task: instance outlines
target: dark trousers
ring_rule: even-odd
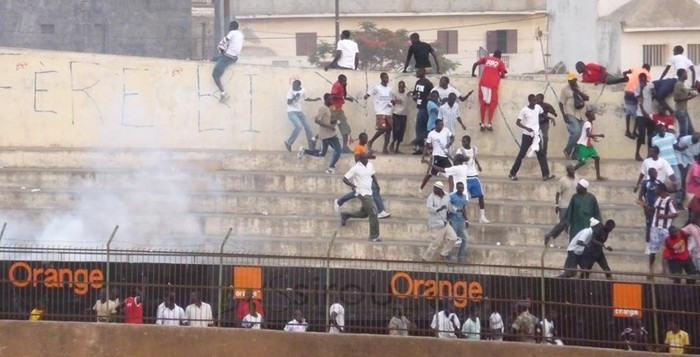
[[[429,116],[426,108],[419,108],[417,114],[416,124],[415,129],[416,138],[412,144],[418,146],[422,148],[427,137],[428,133],[427,127]]]
[[[531,136],[523,134],[520,147],[520,150],[510,171],[510,176],[516,176],[520,168],[522,161],[525,157],[529,148],[532,144],[534,138]],[[542,175],[542,177],[549,177],[550,173],[546,157],[546,153],[541,150],[536,152],[537,159],[539,163]]]
[[[575,269],[581,265],[581,255],[577,255],[572,251],[567,251],[567,257],[565,261],[564,268],[565,270],[561,277],[565,277],[569,278],[575,276],[576,272],[571,270]]]
[[[403,142],[407,123],[407,116],[403,115],[393,114],[393,142]]]
[[[545,156],[546,156],[548,148],[548,132],[550,127],[549,120],[548,121],[544,123],[540,123],[540,129],[542,134],[541,149]]]
[[[611,271],[606,258],[604,252],[584,252],[580,261],[583,271],[581,274],[581,278],[585,279],[589,278],[590,271],[595,263],[597,263],[605,273],[607,279],[612,279],[612,274],[608,273]]]
[[[668,259],[668,263],[669,271],[674,275],[679,275],[683,273],[684,270],[688,277],[685,282],[690,285],[695,284],[695,279],[690,277],[694,277],[698,275],[698,271],[694,265],[692,259],[681,260],[673,259]],[[681,278],[673,278],[673,282],[676,284],[681,284]]]

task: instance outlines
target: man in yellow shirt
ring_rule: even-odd
[[[41,321],[44,313],[44,306],[43,302],[40,301],[32,311],[30,312],[29,321]]]
[[[685,346],[689,346],[689,337],[688,333],[680,329],[677,323],[673,321],[670,321],[668,326],[668,330],[666,334],[665,343],[668,347],[670,354],[685,354]]]

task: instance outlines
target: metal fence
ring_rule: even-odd
[[[262,306],[266,329],[283,329],[298,309],[303,314],[311,331],[327,331],[330,325],[329,307],[336,301],[344,307],[345,332],[387,334],[389,322],[399,308],[415,326],[409,330],[410,335],[435,336],[431,323],[435,312],[449,307],[463,323],[471,310],[480,318],[481,339],[494,338],[488,324],[492,313],[497,311],[503,320],[505,341],[525,338],[511,328],[517,317],[517,312],[525,308],[538,319],[553,322],[553,327],[544,339],[538,334],[524,337],[551,343],[559,339],[563,344],[612,348],[626,348],[621,333],[638,319],[649,334],[632,347],[639,349],[663,347],[667,324],[673,320],[691,335],[691,344],[697,348],[700,331],[700,285],[672,284],[671,277],[613,272],[615,281],[603,280],[604,275],[594,274],[591,279],[560,279],[558,270],[529,267],[474,265],[305,257],[259,256],[222,253],[200,253],[172,251],[14,247],[0,247],[0,264],[3,272],[0,283],[0,319],[30,319],[31,313],[46,320],[125,322],[124,301],[140,290],[144,323],[155,323],[159,305],[172,293],[175,303],[185,309],[194,291],[213,307],[213,325],[221,327],[239,327],[242,314],[247,314],[246,291]],[[94,309],[96,302],[105,291],[120,309],[109,316],[96,316]]]

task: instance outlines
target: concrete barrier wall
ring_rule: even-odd
[[[301,79],[309,95],[314,98],[329,91],[339,72],[308,69],[239,65],[230,66],[222,79],[232,98],[227,104],[220,104],[213,95],[216,89],[211,78],[212,62],[201,62],[0,48],[0,104],[3,133],[0,137],[0,147],[23,146],[80,148],[85,147],[238,149],[267,150],[284,150],[283,141],[293,128],[286,116],[286,93],[293,79]],[[495,133],[478,133],[478,107],[474,97],[462,105],[462,116],[467,125],[467,131],[484,154],[513,155],[518,151],[513,137],[520,141],[521,131],[515,125],[515,119],[520,109],[527,104],[526,97],[529,93],[545,92],[547,101],[557,106],[556,96],[565,84],[563,74],[551,79],[552,92],[543,76],[509,78],[502,81],[500,92],[502,112],[495,114]],[[634,143],[623,136],[622,92],[620,87],[587,86],[583,89],[591,95],[600,113],[594,129],[607,135],[596,147],[604,158],[633,158]],[[373,104],[369,99],[358,104],[348,103],[345,108],[353,130],[353,137],[363,130],[374,132]],[[378,83],[378,73],[347,71],[349,95],[360,97],[371,87]],[[567,137],[565,126],[559,119],[559,124],[550,130],[550,156],[559,158]],[[452,77],[452,83],[464,93],[476,88],[477,78]],[[405,80],[410,90],[416,79],[408,74],[390,73],[391,84],[394,88],[399,80]],[[406,138],[410,141],[414,136],[415,108],[411,108]],[[307,116],[313,116],[321,102],[302,104]],[[695,117],[699,107],[691,107],[691,116]],[[438,75],[429,77],[437,86]],[[513,132],[512,136],[506,126],[506,121]],[[457,136],[465,134],[460,127]]]
[[[575,347],[563,347],[516,343],[493,343],[488,341],[440,340],[433,338],[403,337],[352,334],[338,335],[315,333],[288,333],[280,331],[258,331],[234,329],[144,326],[109,324],[10,321],[1,321],[0,326],[0,356],[43,357],[47,356],[64,357],[86,356],[115,357],[120,356],[140,357],[167,356],[172,357],[211,356],[243,356],[247,357],[294,356],[358,356],[369,357],[400,356],[404,357],[455,356],[469,355],[475,357],[509,356],[528,357],[544,356],[589,357],[609,357],[643,355],[648,354],[602,349],[594,350]]]

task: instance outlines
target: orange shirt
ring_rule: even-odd
[[[357,144],[354,148],[354,155],[364,154],[368,153],[368,150],[366,146],[361,144]]]
[[[631,73],[628,76],[629,80],[626,85],[624,90],[628,92],[634,92],[636,87],[639,85],[639,74],[645,73],[649,82],[651,82],[652,78],[649,72],[645,69],[640,67],[630,69]]]

